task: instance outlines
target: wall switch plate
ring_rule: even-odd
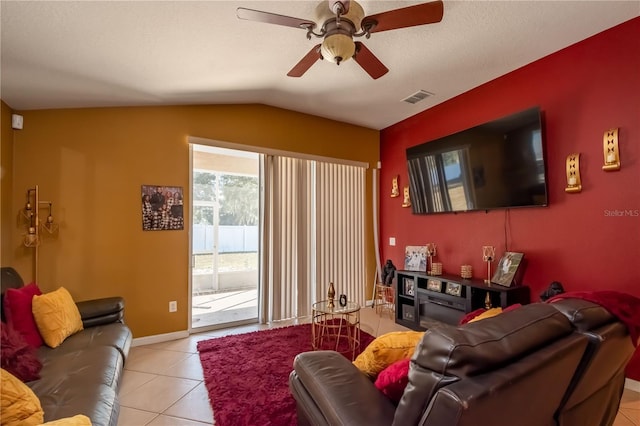
[[[390,246],[394,246],[396,245],[396,241],[395,237],[390,237],[389,240],[389,244]]]
[[[177,301],[170,301],[169,304],[169,312],[176,312],[177,310]]]

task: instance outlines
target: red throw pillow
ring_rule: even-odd
[[[7,289],[4,298],[4,308],[7,324],[22,335],[28,344],[35,348],[37,348],[43,345],[43,341],[34,319],[32,311],[32,300],[34,295],[41,295],[41,292],[35,282],[18,289]]]
[[[503,313],[505,313],[516,309],[522,306],[520,303],[515,303],[517,304],[510,305],[503,309],[502,312]]]
[[[481,314],[485,312],[487,310],[484,308],[480,308],[468,313],[462,317],[459,321],[458,325],[462,325],[466,324],[474,318]]]
[[[400,400],[408,383],[408,375],[410,362],[410,358],[406,358],[395,362],[380,372],[374,384],[382,393],[395,403],[397,404]]]
[[[0,359],[0,366],[24,382],[40,379],[39,373],[43,365],[36,356],[36,349],[29,345],[24,339],[22,335],[7,324],[1,322]]]

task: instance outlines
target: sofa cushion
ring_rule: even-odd
[[[63,344],[59,346],[55,349],[57,354],[64,354],[98,346],[108,346],[117,349],[125,361],[128,354],[132,340],[132,335],[130,329],[125,325],[121,323],[111,323],[111,324],[89,327],[68,337]],[[43,346],[38,350],[38,354],[41,358],[46,357],[51,353],[50,348]]]
[[[22,335],[7,324],[1,322],[0,359],[1,367],[9,372],[24,382],[38,379],[40,370],[42,366],[36,355],[36,349],[30,346],[26,341]]]
[[[76,416],[60,419],[48,422],[41,426],[92,426],[91,420],[87,416],[83,415],[76,415]]]
[[[22,426],[39,425],[43,422],[44,414],[38,398],[31,389],[10,373],[4,369],[0,369],[1,383],[1,387],[0,417],[3,426]]]
[[[79,311],[70,294],[64,287],[60,288],[52,292],[42,295],[34,296],[32,309],[34,318],[44,342],[51,348],[55,348],[61,344],[66,338],[75,333],[82,330],[83,326]]]
[[[359,355],[353,363],[356,367],[372,379],[375,379],[380,372],[393,363],[399,360],[410,357],[413,353],[417,344],[423,336],[424,332],[413,331],[399,332],[391,332],[378,337]]]
[[[32,313],[32,300],[34,296],[43,294],[34,282],[18,289],[10,288],[5,291],[3,302],[3,308],[7,323],[23,335],[28,344],[35,348],[39,347],[44,343],[38,329]]]
[[[67,345],[67,341],[58,348],[52,349],[44,346],[39,349],[38,354],[43,363],[40,380],[27,383],[39,398],[45,413],[45,421],[82,414],[89,416],[94,425],[113,425],[118,413],[117,400],[117,391],[122,374],[123,364],[123,359],[119,351],[115,347],[93,345],[85,349],[64,353],[59,351]]]

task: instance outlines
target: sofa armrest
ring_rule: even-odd
[[[124,299],[121,297],[112,297],[106,298],[96,299],[78,302],[76,303],[82,319],[83,325],[85,328],[94,326],[107,324],[117,322],[123,322],[124,314]]]
[[[296,356],[294,363],[294,369],[290,377],[290,388],[298,405],[298,411],[304,413],[308,418],[310,424],[317,425],[392,425],[395,407],[391,401],[381,393],[367,377],[342,355],[333,351],[304,352]]]

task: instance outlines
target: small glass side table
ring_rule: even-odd
[[[312,307],[312,346],[313,350],[333,350],[339,352],[354,361],[356,354],[360,347],[360,304],[353,302],[347,302],[346,306],[340,306],[338,301],[334,301],[335,307],[329,308],[327,299],[313,304]]]

